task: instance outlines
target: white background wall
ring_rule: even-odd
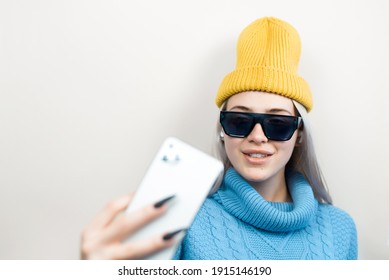
[[[136,188],[161,142],[167,136],[174,135],[207,152],[211,150],[218,111],[213,101],[222,78],[234,68],[236,40],[241,30],[255,19],[265,16],[275,16],[292,23],[300,33],[303,45],[300,73],[309,83],[314,94],[315,105],[311,114],[319,157],[336,205],[348,211],[354,218],[358,227],[360,259],[389,259],[389,190],[388,185],[389,97],[389,2],[374,0],[347,1],[333,0],[320,1],[202,0],[191,1],[169,0],[160,1],[134,0],[72,0],[62,1],[40,0],[0,0],[0,259],[78,259],[79,235],[84,225],[110,200]]]

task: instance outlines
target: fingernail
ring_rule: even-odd
[[[173,195],[171,196],[166,198],[154,204],[155,209],[156,208],[160,208],[161,207],[167,202],[175,197],[175,195]]]
[[[179,233],[187,230],[185,229],[182,229],[175,231],[167,234],[163,236],[163,240],[166,241],[170,240],[171,239]]]

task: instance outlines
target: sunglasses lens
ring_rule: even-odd
[[[294,117],[284,116],[273,116],[265,119],[263,124],[263,128],[266,135],[268,139],[272,140],[281,141],[285,141],[290,139],[296,129],[296,124],[295,119]]]
[[[265,135],[269,140],[282,141],[286,141],[291,138],[298,125],[298,117],[266,114],[230,112],[222,111],[220,115],[220,122],[226,134],[232,137],[236,137],[243,138],[248,136],[251,132],[256,123],[262,124],[261,125]]]
[[[245,114],[233,113],[229,113],[227,112],[221,115],[221,124],[223,128],[227,135],[234,137],[243,137],[247,136],[250,132],[252,128],[253,118],[249,115]]]

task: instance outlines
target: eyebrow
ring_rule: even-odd
[[[273,108],[265,110],[266,113],[283,113],[283,112],[293,116],[293,113],[286,109],[282,108]],[[241,110],[245,112],[253,112],[253,110],[248,107],[240,105],[238,105],[228,109],[231,110]]]

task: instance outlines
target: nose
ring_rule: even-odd
[[[247,137],[247,140],[250,141],[257,143],[264,143],[268,142],[268,138],[265,135],[261,125],[258,122],[254,127],[253,129]]]

